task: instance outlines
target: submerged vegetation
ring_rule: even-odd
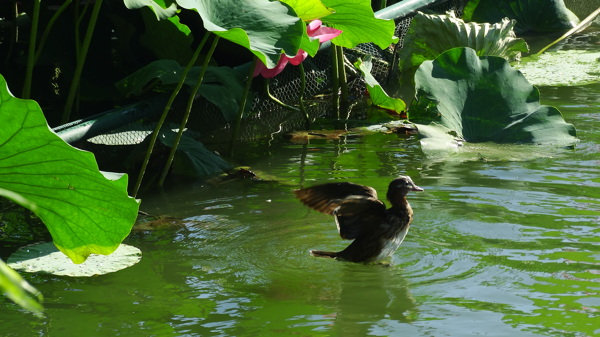
[[[313,121],[305,110],[303,92],[305,82],[302,61],[323,51],[320,44],[330,40],[334,83],[331,98],[338,107],[348,103],[343,48],[354,48],[366,42],[385,50],[397,42],[394,21],[377,18],[368,1],[316,0],[303,1],[239,0],[130,0],[107,2],[97,0],[80,2],[66,1],[57,7],[34,1],[32,7],[16,2],[1,5],[10,8],[14,16],[2,18],[4,36],[1,42],[3,55],[0,110],[0,172],[0,194],[31,210],[44,221],[56,246],[75,263],[81,263],[91,254],[111,254],[130,232],[138,211],[139,201],[127,195],[137,196],[154,149],[161,143],[169,149],[164,157],[160,173],[147,180],[161,187],[177,160],[189,171],[175,171],[181,175],[206,177],[232,168],[225,160],[191,137],[187,124],[198,96],[216,105],[231,130],[230,149],[234,146],[241,124],[250,113],[248,105],[253,76],[276,77],[288,62],[299,67],[302,84],[298,110],[304,112],[307,127]],[[575,20],[566,8],[554,5],[548,14],[561,18],[558,28],[552,18],[533,16],[526,11],[509,15],[504,8],[497,24],[466,23],[451,15],[417,14],[399,53],[402,81],[384,89],[372,75],[369,56],[353,63],[362,75],[373,104],[393,112],[390,119],[404,118],[408,109],[411,120],[438,123],[466,141],[574,143],[575,127],[566,123],[557,109],[540,105],[538,91],[507,63],[527,51],[526,43],[514,35],[512,28],[561,31],[571,27]],[[91,115],[128,102],[160,94],[169,95],[161,116],[153,126],[154,132],[143,142],[144,158],[133,186],[128,186],[127,176],[101,172],[92,154],[71,147],[49,130],[47,123],[54,126]],[[25,292],[36,293],[1,264],[0,275],[0,285],[16,298],[28,298]],[[466,13],[471,19],[489,17],[489,1],[469,1]],[[183,96],[185,102],[175,128],[168,124],[177,98]],[[40,306],[25,300],[19,304],[35,312],[40,312]],[[399,99],[389,92],[418,92]],[[18,88],[20,100],[9,92],[8,87]],[[527,3],[556,3],[560,1],[527,1]],[[499,83],[510,84],[510,88],[499,88]],[[447,39],[431,38],[434,33]],[[481,140],[480,134],[494,135]],[[419,1],[424,7],[432,1]],[[483,110],[488,104],[496,110]],[[29,32],[23,40],[21,31]],[[505,20],[505,15],[518,21]],[[398,17],[411,14],[409,10]]]

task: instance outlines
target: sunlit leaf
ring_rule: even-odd
[[[100,171],[92,153],[76,149],[67,144],[49,129],[39,106],[35,101],[15,98],[9,92],[5,79],[0,76],[0,164],[0,194],[31,210],[42,219],[49,230],[56,246],[76,263],[82,263],[90,253],[109,254],[114,251],[128,234],[136,219],[139,205],[137,201],[127,195],[127,176],[125,175],[116,180],[107,179]]]
[[[376,79],[372,76],[371,71],[372,67],[371,58],[369,56],[363,60],[358,60],[355,65],[362,73],[364,77],[370,97],[374,105],[389,110],[393,111],[399,114],[406,110],[406,104],[400,99],[390,97],[381,86]]]
[[[410,27],[404,39],[404,47],[400,51],[399,57],[402,63],[402,68],[418,67],[424,60],[432,60],[445,51],[457,47],[468,47],[474,49],[479,56],[499,56],[511,61],[517,59],[521,53],[529,50],[524,40],[516,37],[513,31],[516,21],[505,19],[495,24],[471,22],[466,22],[456,17],[450,12],[446,15],[440,15],[426,14],[419,12],[414,17]]]
[[[391,44],[395,43],[399,40],[394,36],[395,26],[394,20],[386,20],[375,18],[371,5],[371,1],[367,0],[324,0],[323,3],[328,7],[333,9],[335,13],[325,17],[322,20],[326,25],[344,31],[341,35],[332,40],[333,44],[348,48],[355,48],[358,44],[371,42],[383,49],[388,48]]]
[[[333,13],[333,10],[329,9],[319,0],[279,0],[285,3],[292,7],[296,13],[302,20],[306,21],[310,21],[324,17]]]
[[[474,49],[479,56],[499,56],[511,61],[519,58],[522,52],[528,52],[528,47],[524,40],[516,37],[513,31],[516,21],[504,20],[495,24],[471,22],[467,23],[460,19],[455,17],[451,12],[447,15],[424,14],[419,12],[415,15],[404,39],[404,46],[399,52],[400,67],[402,72],[400,86],[403,98],[410,102],[414,96],[414,90],[413,80],[414,74],[421,63],[427,60],[433,60],[445,51],[457,47],[468,47]]]

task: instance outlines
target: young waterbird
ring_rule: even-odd
[[[409,176],[400,176],[389,184],[387,198],[391,204],[391,208],[387,209],[384,203],[378,199],[376,190],[370,187],[346,182],[338,183],[328,183],[294,191],[298,199],[307,206],[320,212],[334,216],[341,238],[349,240],[354,240],[348,247],[339,252],[332,252],[312,250],[313,256],[334,258],[354,262],[373,262],[388,258],[396,251],[406,236],[413,217],[413,211],[406,199],[408,191],[423,191],[423,189],[415,185]]]

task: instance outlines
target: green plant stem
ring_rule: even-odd
[[[205,58],[200,74],[188,100],[185,112],[179,127],[178,132],[166,162],[164,166],[163,170],[157,186],[162,187],[173,161],[174,157],[187,123],[195,100],[196,94],[199,90],[210,61],[220,38],[218,35],[213,35],[215,36],[212,44]],[[208,33],[204,36],[210,35]]]
[[[80,51],[78,54],[77,62],[67,98],[61,121],[63,124],[69,121],[72,109],[79,86],[81,76],[86,57],[92,37],[95,26],[103,1],[101,0],[96,0],[90,19],[84,40]]]
[[[348,111],[349,101],[349,93],[345,68],[344,60],[345,60],[344,56],[343,47],[339,46],[335,46],[335,51],[337,55],[337,66],[338,72],[339,84],[341,91],[341,95],[339,99],[340,110],[342,110],[346,113]]]
[[[41,0],[35,0],[33,10],[32,24],[28,51],[27,58],[27,65],[25,78],[24,85],[22,93],[22,98],[26,99],[30,98],[33,72],[33,69],[35,65],[35,54],[37,35],[38,28],[39,22],[39,16]]]
[[[232,131],[230,143],[228,152],[229,156],[232,156],[235,143],[237,139],[246,105],[250,90],[253,77],[254,70],[257,64],[257,57],[253,57],[253,63],[249,69],[249,70],[243,95],[240,105],[236,122]]]
[[[579,24],[568,31],[559,38],[540,50],[539,52],[534,55],[538,56],[557,43],[566,38],[582,29],[583,27],[593,20],[596,16],[600,15],[600,7],[599,7],[587,17],[579,23]]]
[[[337,53],[334,48],[331,49],[331,73],[332,89],[333,97],[332,95],[333,103],[333,107],[336,113],[337,119],[340,119],[339,98],[339,75],[338,71],[339,71],[337,64],[338,64],[338,57]]]
[[[379,3],[379,8],[380,10],[383,9],[387,7],[387,0],[381,0]]]
[[[132,195],[135,197],[139,191],[144,175],[157,139],[161,129],[175,99],[183,86],[188,73],[195,63],[198,57],[210,34],[205,34],[197,49],[184,70],[178,83],[166,104],[162,114],[151,136],[147,151],[135,184]]]
[[[71,4],[72,0],[66,0],[59,8],[51,18],[44,30],[44,32],[41,38],[34,57],[34,64],[37,63],[49,34],[59,16],[65,11],[67,7]]]
[[[280,100],[271,93],[269,83],[270,85],[270,79],[265,79],[265,90],[268,97],[276,103],[287,109],[294,111],[300,111],[300,109],[294,106],[290,105],[287,104]]]
[[[304,103],[304,95],[306,87],[306,78],[304,66],[301,62],[299,65],[301,84],[300,82],[299,103],[299,108],[303,115],[305,119],[305,126],[308,131],[309,131],[311,122],[310,121],[310,117],[307,112]]]

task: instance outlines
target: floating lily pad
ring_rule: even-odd
[[[87,277],[97,275],[101,275],[121,270],[131,266],[140,261],[141,257],[141,252],[138,248],[125,244],[121,244],[111,255],[103,255],[91,254],[86,261],[80,264],[74,264],[70,259],[57,249],[51,241],[46,243],[36,244],[23,247],[19,249],[9,257],[7,262],[10,267],[18,271],[37,273],[47,273],[56,275],[78,277]]]

